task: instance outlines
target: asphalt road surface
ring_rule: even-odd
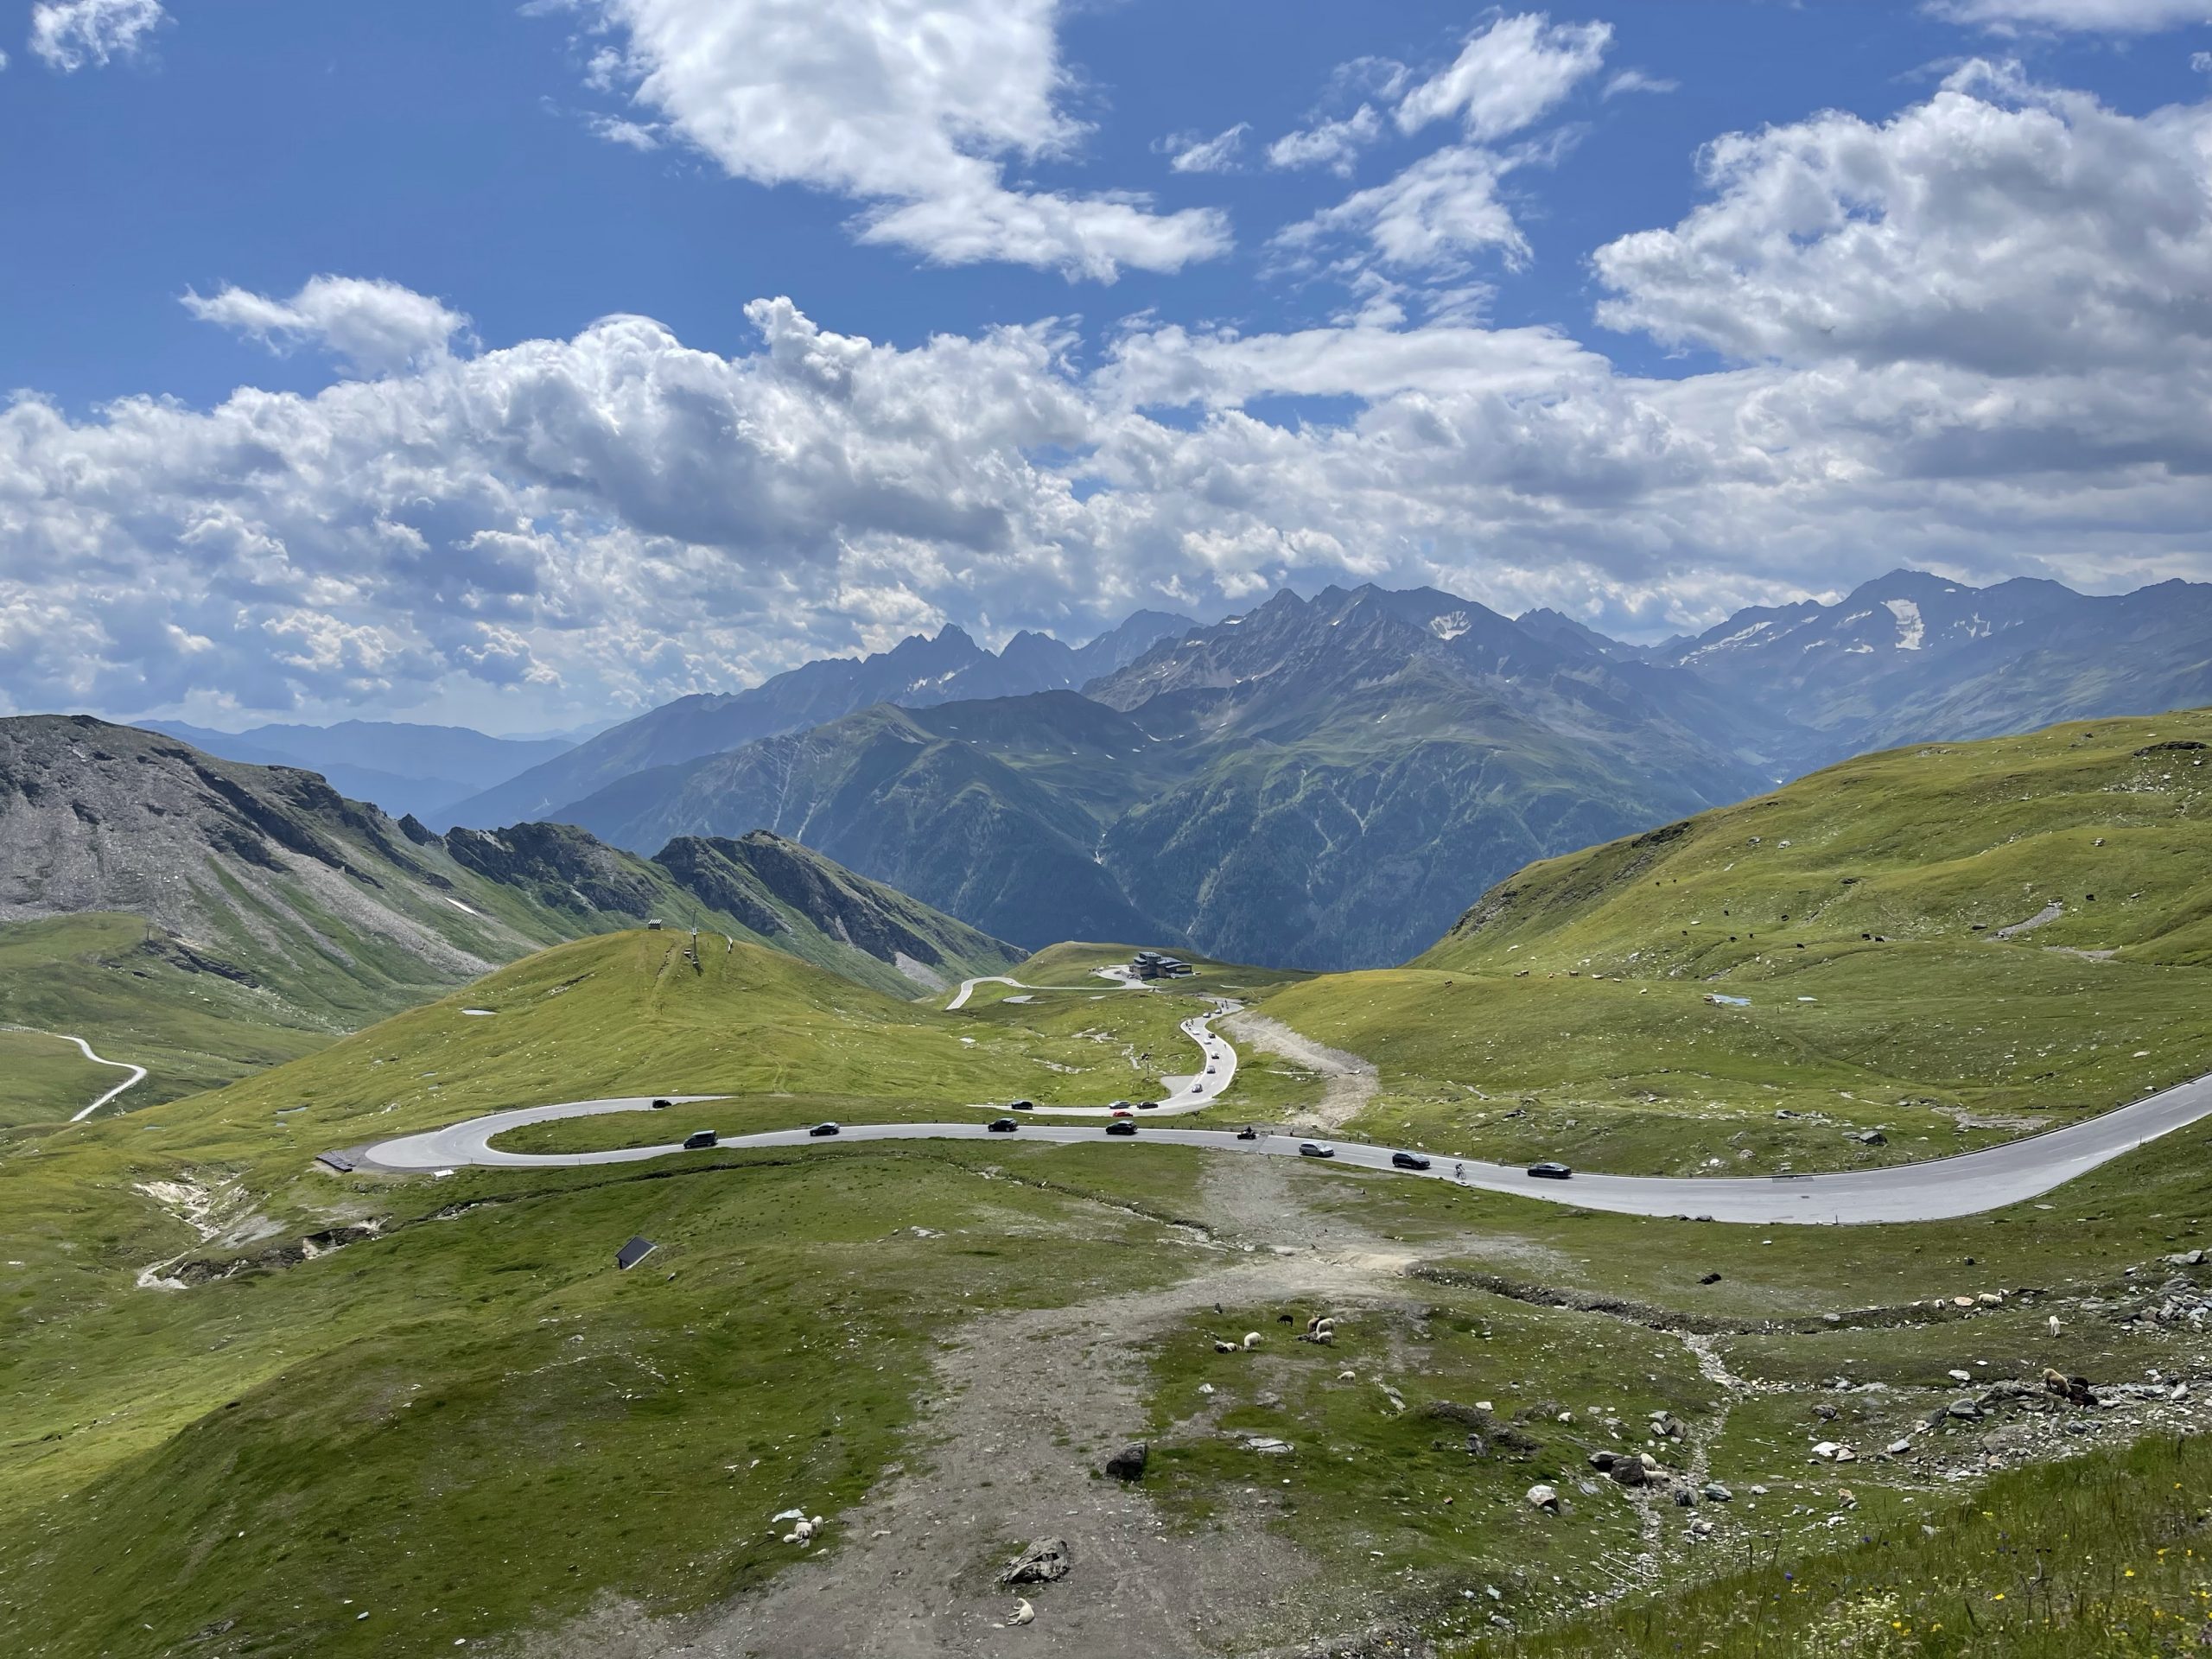
[[[1428,1154],[1426,1171],[1395,1170],[1393,1147],[1338,1141],[1330,1162],[1616,1212],[1760,1224],[1822,1224],[1937,1220],[1969,1215],[2032,1198],[2145,1143],[2212,1116],[2212,1077],[2208,1076],[2072,1126],[1987,1149],[1917,1164],[1807,1176],[1652,1178],[1579,1173],[1564,1181],[1536,1178],[1516,1167]],[[507,1154],[487,1144],[502,1133],[545,1121],[651,1109],[650,1098],[631,1097],[519,1109],[369,1146],[357,1154],[364,1165],[395,1171],[423,1171],[461,1166],[540,1167],[620,1164],[685,1154],[678,1144],[561,1154]],[[1231,1130],[1172,1128],[1143,1121],[1133,1137],[1108,1137],[1100,1127],[1039,1122],[1025,1113],[1013,1135],[992,1135],[982,1122],[851,1125],[834,1139],[810,1137],[804,1128],[725,1138],[721,1147],[831,1146],[866,1141],[949,1139],[1162,1143],[1249,1155],[1300,1156],[1299,1137],[1270,1135],[1243,1141]],[[712,1115],[691,1112],[678,1120],[688,1131]],[[679,1096],[688,1105],[719,1096]]]

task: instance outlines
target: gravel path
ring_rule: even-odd
[[[1191,1531],[1167,1531],[1142,1488],[1093,1474],[1110,1452],[1141,1433],[1145,1360],[1164,1331],[1213,1304],[1307,1297],[1344,1306],[1404,1299],[1394,1281],[1410,1255],[1336,1217],[1307,1217],[1287,1169],[1269,1160],[1237,1159],[1208,1170],[1206,1208],[1236,1230],[1198,1248],[1192,1275],[1166,1287],[1114,1294],[1059,1308],[984,1316],[969,1324],[938,1357],[909,1454],[854,1511],[830,1518],[824,1547],[786,1568],[762,1592],[698,1618],[662,1622],[617,1607],[531,1648],[531,1659],[654,1659],[682,1653],[728,1659],[951,1659],[1016,1652],[1067,1659],[1150,1659],[1235,1652],[1250,1658],[1337,1652],[1363,1617],[1340,1597],[1322,1593],[1313,1563],[1254,1512]],[[995,1578],[1021,1543],[1064,1539],[1072,1566],[1064,1580],[1020,1589],[1036,1611],[1033,1624],[1007,1629],[1016,1595]]]

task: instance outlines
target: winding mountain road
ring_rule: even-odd
[[[1679,1178],[1578,1174],[1565,1181],[1536,1178],[1514,1166],[1427,1154],[1428,1168],[1406,1171],[1392,1164],[1399,1147],[1336,1142],[1333,1163],[1613,1212],[1766,1225],[1893,1223],[1955,1218],[2028,1200],[2149,1142],[2212,1116],[2212,1077],[2206,1076],[2065,1128],[1976,1152],[1916,1164],[1806,1176]],[[492,1140],[527,1124],[652,1108],[647,1097],[622,1097],[518,1109],[358,1148],[353,1155],[362,1165],[401,1173],[462,1166],[563,1167],[636,1162],[683,1154],[679,1143],[570,1154],[517,1154],[494,1148]],[[791,1147],[879,1141],[1014,1139],[1071,1143],[1106,1140],[1099,1128],[1040,1122],[1026,1112],[1014,1136],[992,1135],[982,1122],[851,1125],[834,1139],[811,1137],[804,1128],[725,1137],[721,1148]],[[1156,1128],[1153,1118],[1128,1140],[1247,1155],[1300,1157],[1300,1137],[1270,1134],[1246,1141],[1230,1130]],[[1232,1004],[1184,1023],[1218,1070],[1171,1082],[1198,1087],[1160,1113],[1192,1110],[1211,1101],[1234,1076],[1235,1050],[1209,1027]],[[1098,1117],[1104,1108],[1057,1108],[1039,1110]],[[684,1105],[722,1097],[676,1096]]]
[[[129,1071],[130,1076],[73,1115],[69,1121],[74,1122],[85,1120],[145,1078],[148,1074],[147,1068],[130,1063],[108,1059],[96,1053],[86,1039],[73,1034],[47,1033],[60,1040],[75,1044],[87,1060],[94,1064]]]

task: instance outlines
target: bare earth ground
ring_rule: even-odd
[[[649,1659],[684,1653],[731,1659],[917,1659],[1021,1653],[1068,1659],[1148,1659],[1152,1656],[1369,1652],[1357,1609],[1317,1592],[1311,1562],[1253,1512],[1196,1531],[1167,1532],[1141,1489],[1094,1474],[1108,1455],[1141,1432],[1142,1359],[1156,1332],[1213,1304],[1305,1296],[1344,1307],[1404,1300],[1395,1281],[1412,1253],[1303,1208],[1296,1183],[1277,1160],[1219,1159],[1207,1173],[1206,1211],[1217,1230],[1193,1253],[1194,1274],[1179,1284],[1044,1311],[988,1316],[964,1328],[942,1354],[909,1455],[855,1511],[830,1518],[826,1541],[756,1594],[684,1620],[656,1620],[620,1605],[527,1647],[531,1659]],[[1060,1582],[1022,1588],[1036,1610],[1033,1624],[1006,1627],[1016,1602],[995,1575],[1023,1544],[1051,1537],[1065,1540],[1073,1567]],[[1403,1630],[1391,1630],[1395,1656],[1419,1653]]]
[[[1337,1129],[1363,1109],[1377,1092],[1378,1077],[1375,1065],[1357,1056],[1319,1044],[1281,1022],[1248,1011],[1231,1015],[1222,1023],[1225,1033],[1257,1051],[1281,1058],[1320,1075],[1326,1082],[1321,1103],[1303,1112],[1292,1125],[1295,1132],[1323,1132]]]

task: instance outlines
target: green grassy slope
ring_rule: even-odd
[[[297,1058],[330,1041],[328,1032],[303,1024],[298,1014],[263,991],[216,971],[206,958],[132,916],[86,914],[0,925],[0,1024],[82,1035],[105,1057],[147,1066],[149,1073],[110,1109],[133,1110],[220,1085],[253,1070]],[[24,1039],[69,1056],[75,1069],[10,1070],[0,1122],[52,1122],[65,1117],[121,1080],[124,1074],[84,1063],[73,1046],[41,1037]]]
[[[0,1021],[75,1033],[156,1072],[128,1101],[132,1107],[217,1084],[429,998],[537,946],[657,919],[778,949],[892,995],[912,995],[1011,962],[1014,949],[796,843],[771,836],[679,841],[652,861],[604,846],[574,827],[539,823],[442,836],[339,796],[313,773],[219,760],[161,735],[82,718],[0,720]],[[19,1084],[16,1116],[64,1116],[79,1096],[60,1080],[43,1093]]]
[[[1559,1155],[1630,1173],[1808,1168],[1924,1158],[2094,1113],[2212,1069],[2212,987],[2204,957],[2212,906],[2212,779],[2200,751],[2154,745],[2212,741],[2212,713],[2197,711],[1862,758],[1751,802],[1529,868],[1489,892],[1440,944],[1404,969],[1332,977],[1277,993],[1267,1012],[1378,1064],[1384,1085],[1370,1125],[1452,1149],[1513,1159]],[[2052,920],[2005,939],[1997,934],[2056,903]],[[1874,1130],[1885,1145],[1846,1139]]]
[[[854,1497],[892,1453],[936,1329],[990,1306],[1028,1305],[1175,1271],[1162,1228],[1126,1205],[1187,1214],[1195,1161],[1179,1154],[1104,1166],[1088,1147],[920,1147],[786,1157],[724,1152],[649,1171],[465,1171],[446,1181],[334,1177],[310,1164],[315,1151],[525,1101],[614,1092],[737,1092],[788,1120],[807,1114],[775,1091],[803,1084],[879,1116],[963,1110],[983,1092],[1092,1096],[1189,1006],[1135,996],[976,1018],[917,1007],[757,946],[689,955],[686,938],[639,931],[561,945],[295,1063],[156,1111],[0,1138],[0,1547],[12,1565],[0,1592],[0,1651],[55,1656],[168,1648],[227,1619],[226,1653],[386,1654],[563,1618],[611,1591],[664,1607],[695,1605],[752,1582],[788,1558],[763,1521],[789,1503],[827,1510]],[[664,1247],[635,1274],[615,1274],[611,1253],[636,1231]],[[198,1282],[181,1293],[137,1288],[139,1271],[157,1262]],[[1046,1185],[978,1180],[980,1165],[1036,1171]],[[501,1548],[522,1512],[542,1546]]]

